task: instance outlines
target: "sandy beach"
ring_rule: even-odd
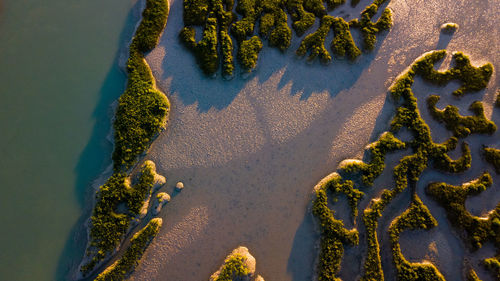
[[[387,89],[398,75],[423,53],[435,49],[465,52],[476,66],[488,61],[500,70],[499,3],[493,0],[478,2],[445,0],[415,1],[391,0],[387,6],[393,10],[394,25],[389,32],[379,35],[375,51],[361,55],[355,63],[335,59],[327,66],[296,58],[294,54],[302,38],[295,37],[289,50],[284,54],[264,44],[256,70],[245,80],[238,71],[231,81],[207,78],[200,71],[191,53],[181,46],[177,37],[182,25],[182,0],[171,0],[169,20],[159,46],[146,57],[160,89],[168,95],[172,105],[168,127],[154,142],[146,158],[155,162],[159,173],[167,178],[166,188],[161,189],[171,194],[177,181],[184,181],[185,189],[175,195],[159,214],[165,223],[130,280],[206,280],[216,271],[230,251],[240,245],[246,245],[258,262],[257,271],[268,280],[311,280],[316,252],[314,247],[318,238],[308,207],[313,188],[319,180],[334,171],[339,163],[346,158],[361,158],[365,146],[387,130],[395,105],[387,99]],[[400,240],[403,253],[409,261],[432,260],[448,280],[459,280],[456,269],[468,253],[461,241],[453,236],[443,210],[423,193],[424,186],[419,186],[418,194],[439,222],[439,227],[429,232],[403,233]],[[491,108],[499,82],[499,77],[495,71],[487,89],[458,100],[447,96],[456,85],[434,88],[417,80],[414,89],[423,117],[432,128],[434,141],[443,141],[447,135],[439,135],[444,127],[431,119],[425,106],[424,99],[431,94],[443,95],[437,106],[441,108],[448,104],[459,106],[461,114],[468,115],[467,106],[474,100],[484,100],[487,117],[500,125],[500,112]],[[458,177],[430,171],[423,174],[421,183],[436,180],[457,184],[476,178],[486,167],[474,164],[480,162],[479,147],[483,144],[499,147],[500,134],[498,130],[493,136],[473,136],[468,138],[473,157],[473,168]],[[406,192],[390,204],[380,224],[383,267],[390,272],[392,264],[385,234],[390,222],[408,206],[409,196]],[[500,177],[492,172],[494,186],[479,196],[468,201],[468,207],[474,215],[480,215],[494,207],[500,198]],[[352,281],[362,265],[358,262],[363,250],[363,245],[347,250],[340,277]],[[386,171],[375,183],[375,188],[367,193],[360,206],[363,210],[391,178],[390,171]],[[332,15],[356,16],[370,1],[362,1],[355,9],[338,8]],[[440,34],[440,25],[446,22],[456,22],[461,28],[453,35]],[[488,252],[471,255],[475,261]],[[422,245],[412,247],[417,236]],[[441,66],[448,67],[449,56]],[[489,276],[479,272],[484,281]],[[388,159],[399,159],[400,154]]]

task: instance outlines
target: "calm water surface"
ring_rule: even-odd
[[[135,0],[68,0],[0,0],[0,226],[0,280],[65,280],[69,271],[77,263],[85,242],[82,238],[82,222],[88,214],[84,208],[89,189],[89,184],[109,162],[111,146],[104,140],[109,130],[109,105],[123,91],[125,76],[117,66],[119,54],[132,34],[137,16],[131,12],[136,4]]]

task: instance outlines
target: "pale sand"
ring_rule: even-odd
[[[498,24],[499,4],[493,0],[481,4],[468,1],[408,1],[394,0],[388,5],[394,12],[394,26],[386,36],[380,36],[376,51],[361,56],[356,64],[334,61],[327,67],[295,59],[293,53],[299,42],[295,39],[290,50],[284,55],[266,46],[262,51],[256,71],[245,80],[238,75],[231,81],[204,78],[196,65],[193,56],[180,45],[177,36],[182,24],[182,0],[172,0],[169,21],[159,46],[147,58],[161,89],[169,95],[172,107],[168,128],[153,144],[148,158],[157,163],[159,173],[167,176],[167,186],[174,186],[177,181],[183,181],[188,186],[160,215],[164,220],[164,227],[146,253],[144,261],[133,276],[133,280],[207,280],[217,269],[219,260],[238,245],[248,246],[259,263],[259,272],[269,280],[309,280],[316,252],[314,246],[317,237],[307,207],[310,201],[312,187],[322,178],[335,170],[339,160],[361,156],[364,147],[386,129],[394,106],[386,101],[387,86],[418,56],[437,47],[463,51],[470,56],[476,65],[490,60],[500,70]],[[441,36],[439,26],[448,20],[458,23],[461,29],[451,37]],[[406,204],[404,197],[381,225],[387,226]],[[473,97],[493,101],[495,87]],[[489,85],[499,85],[496,71]],[[447,268],[442,269],[445,278],[454,273]],[[371,198],[381,189],[374,189],[367,198]],[[438,208],[431,208],[432,214],[443,212]],[[462,177],[466,177],[478,171],[474,169]],[[430,205],[429,199],[421,195],[422,200]],[[358,7],[366,6],[367,1],[362,1]],[[496,117],[489,108],[488,116]]]

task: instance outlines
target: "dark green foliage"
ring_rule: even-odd
[[[94,256],[90,262],[82,266],[81,270],[84,275],[93,270],[96,265],[114,251],[116,247],[120,244],[130,225],[130,221],[139,214],[142,204],[149,194],[153,185],[155,172],[154,167],[150,162],[146,162],[141,169],[141,174],[136,184],[131,188],[129,181],[124,173],[116,173],[111,176],[104,185],[100,187],[96,197],[96,203],[91,217],[90,240],[90,248],[87,249],[87,256]],[[126,212],[119,212],[117,208],[121,205],[128,207]]]
[[[222,56],[223,75],[227,76],[231,76],[233,75],[234,67],[234,59],[232,53],[233,49],[233,45],[232,40],[226,31],[220,31],[221,50]]]
[[[327,197],[328,190],[337,193],[341,192],[346,194],[350,200],[350,206],[357,205],[357,201],[361,198],[362,193],[352,188],[352,182],[341,182],[339,176],[334,176],[331,180],[318,187],[315,192],[316,198],[313,203],[313,207],[312,211],[314,216],[318,219],[321,226],[321,235],[320,258],[318,265],[318,281],[335,280],[339,280],[335,276],[340,269],[340,264],[343,253],[343,243],[348,243],[356,246],[359,242],[358,233],[356,229],[350,230],[345,229],[342,221],[334,218],[334,213],[328,208]]]
[[[345,3],[345,0],[324,0],[324,3],[325,1],[327,5],[327,9],[330,11],[334,10],[337,7]]]
[[[308,12],[304,9],[304,5],[303,0],[287,0],[287,9],[291,16],[292,22],[293,20],[292,26],[296,32],[298,36],[302,36],[307,30],[311,28],[315,21],[315,17],[313,13]]]
[[[317,17],[321,19],[323,19],[324,16],[326,16],[326,10],[324,6],[323,5],[322,0],[303,0],[303,6],[305,9],[307,11],[312,13]]]
[[[416,68],[427,81],[441,85],[445,84],[452,80],[459,80],[462,84],[460,88],[451,93],[456,96],[462,96],[466,93],[483,89],[487,86],[493,72],[493,67],[491,63],[488,63],[480,67],[475,67],[471,65],[470,60],[467,56],[460,52],[453,53],[453,57],[455,64],[455,66],[443,72],[436,71],[433,66],[435,62],[443,58],[445,54],[444,50],[437,52],[434,59],[420,62]]]
[[[494,167],[497,174],[500,174],[500,149],[491,148],[485,147],[483,147],[483,153],[486,160],[488,162]]]
[[[158,134],[165,125],[168,111],[170,106],[168,100],[165,95],[156,89],[154,79],[144,57],[144,52],[149,51],[157,44],[161,32],[165,26],[168,14],[168,5],[166,0],[147,0],[143,17],[130,46],[130,52],[127,64],[128,79],[126,91],[120,97],[113,127],[114,131],[114,139],[115,145],[112,157],[115,171],[124,171],[133,166],[138,156],[146,150],[154,137]]]
[[[261,41],[258,36],[254,36],[248,40],[242,42],[238,51],[238,58],[239,62],[245,70],[249,71],[255,67],[258,59],[258,55],[263,46]]]
[[[352,25],[360,28],[363,36],[364,50],[373,50],[375,46],[376,40],[376,34],[384,30],[388,30],[392,25],[392,14],[391,10],[387,8],[383,11],[381,16],[377,22],[375,23],[370,20],[374,17],[378,10],[380,5],[384,3],[387,0],[375,0],[373,4],[372,4],[367,7],[362,11],[360,19],[352,21]]]
[[[238,42],[242,42],[248,37],[252,36],[254,32],[254,27],[257,20],[261,12],[258,2],[255,0],[239,0],[236,7],[236,11],[244,17],[241,20],[234,23],[231,27],[231,34],[235,37]]]
[[[281,1],[271,0],[262,0],[261,3],[263,14],[260,19],[260,27],[259,34],[264,38],[269,38],[270,45],[278,48],[282,51],[284,51],[290,46],[292,34],[291,30],[288,26],[287,21],[287,15],[283,9]]]
[[[168,5],[165,0],[147,0],[145,9],[143,11],[142,15],[142,19],[136,31],[134,39],[133,38],[134,43],[137,47],[138,51],[145,53],[150,51],[157,45],[159,41],[160,35],[164,28],[167,20],[169,11]]]
[[[146,249],[149,244],[157,234],[162,224],[162,218],[154,218],[142,229],[136,233],[130,241],[130,245],[120,259],[107,268],[100,274],[96,277],[95,281],[117,281],[124,280],[128,274],[134,270]]]
[[[229,33],[235,38],[238,48],[238,57],[244,59],[243,69],[248,70],[256,66],[251,61],[258,61],[253,55],[258,55],[256,41],[253,37],[256,23],[259,20],[259,28],[258,32],[261,39],[268,39],[270,46],[275,47],[284,52],[291,45],[292,32],[287,22],[287,11],[290,15],[293,28],[300,37],[314,25],[316,16],[321,22],[319,29],[305,38],[296,52],[300,57],[309,52],[308,60],[314,60],[318,55],[323,63],[331,61],[331,56],[324,46],[325,37],[333,26],[335,36],[331,46],[333,53],[340,57],[348,56],[352,61],[362,53],[353,40],[350,30],[350,25],[361,28],[363,34],[366,48],[373,49],[376,39],[376,34],[380,31],[390,28],[392,22],[390,10],[386,9],[379,20],[375,23],[371,22],[380,5],[387,0],[377,0],[363,11],[359,20],[354,20],[348,23],[341,18],[336,18],[327,15],[327,10],[332,10],[345,3],[345,0],[238,0],[235,10],[242,17],[238,21],[236,14],[231,11],[235,3],[231,0],[184,0],[184,22],[185,26],[181,31],[179,36],[184,45],[193,52],[201,69],[208,75],[214,75],[222,59],[222,71],[224,76],[231,76],[234,70],[232,51],[233,45]],[[203,26],[204,31],[203,38],[197,43],[195,39],[195,30],[192,26]]]
[[[229,281],[236,280],[236,278],[241,277],[247,276],[249,273],[249,269],[245,263],[246,257],[240,254],[233,254],[225,260],[223,267],[220,271],[218,277],[213,281]]]
[[[219,66],[219,59],[217,47],[218,42],[217,33],[217,19],[211,15],[207,20],[203,33],[203,38],[198,42],[195,41],[195,30],[191,27],[185,27],[179,35],[182,42],[195,53],[198,64],[205,74],[210,75],[214,74],[217,70]],[[228,47],[226,40],[226,47]],[[227,56],[227,49],[226,54]]]
[[[496,257],[484,260],[485,266],[490,269],[495,277],[500,279],[500,265],[499,261],[500,255],[500,202],[496,207],[486,218],[481,218],[471,215],[465,207],[465,202],[468,197],[477,195],[492,185],[492,179],[489,173],[485,172],[482,176],[472,182],[466,183],[460,186],[455,186],[444,183],[432,183],[427,186],[426,193],[432,197],[445,209],[448,218],[453,226],[461,230],[465,231],[467,243],[475,249],[481,248],[487,241],[492,241],[497,249]]]
[[[324,16],[321,21],[320,27],[313,33],[308,35],[304,38],[296,52],[297,56],[305,56],[309,51],[308,61],[314,60],[314,59],[319,56],[322,62],[325,63],[329,62],[331,60],[331,56],[325,47],[325,41],[326,37],[330,30],[336,18],[329,16]]]
[[[471,163],[472,159],[470,150],[468,144],[464,142],[462,146],[462,155],[458,160],[453,160],[445,153],[449,150],[449,146],[441,152],[436,154],[434,161],[434,167],[439,170],[451,173],[459,173],[463,172],[467,170],[471,167]],[[442,149],[444,148],[439,148]]]
[[[500,108],[500,90],[496,92],[498,93],[497,94],[495,102],[495,106],[498,108]]]
[[[444,278],[434,265],[421,263],[411,263],[405,259],[401,251],[399,243],[399,238],[401,233],[406,230],[425,229],[429,229],[437,226],[437,222],[428,209],[416,194],[409,209],[404,212],[392,222],[389,228],[389,232],[394,262],[396,267],[398,280],[411,281],[439,281],[437,280],[445,281]]]
[[[385,169],[385,157],[388,152],[408,148],[413,154],[403,157],[394,168],[393,173],[395,185],[393,189],[384,189],[378,199],[372,200],[369,206],[363,213],[363,221],[366,231],[367,251],[364,266],[364,272],[361,280],[383,280],[384,276],[382,269],[379,245],[377,235],[378,220],[389,203],[410,185],[413,191],[421,174],[431,163],[438,169],[452,173],[458,173],[467,170],[471,164],[471,157],[468,145],[463,142],[462,149],[462,155],[458,160],[453,160],[446,154],[458,145],[458,139],[453,137],[441,144],[433,143],[429,127],[422,118],[419,111],[416,98],[411,89],[417,74],[434,83],[443,79],[450,80],[447,76],[450,71],[440,72],[434,70],[434,64],[445,56],[445,51],[434,51],[417,60],[407,71],[398,78],[390,89],[390,93],[398,104],[395,115],[391,123],[391,133],[384,133],[377,142],[368,146],[369,154],[369,162],[352,162],[339,167],[340,176],[335,180],[342,185],[355,182],[361,176],[362,186],[370,186],[373,182]],[[442,280],[441,276],[434,266],[426,265],[405,263],[399,260],[400,280]],[[326,217],[330,216],[331,220],[342,226],[341,221],[334,220],[333,213],[326,207],[326,192],[318,192],[319,188],[316,192],[317,197],[313,203],[313,211],[318,204],[316,217],[322,216],[321,222]],[[335,257],[334,262],[327,263],[321,261],[324,257],[320,255],[320,265],[328,268],[318,270],[329,273],[332,281],[340,263],[341,257],[339,250],[329,257]],[[403,128],[409,129],[413,139],[404,143],[393,136]],[[454,78],[465,84],[470,83],[487,86],[485,81],[479,82],[459,75]],[[326,239],[323,233],[321,243],[331,243],[331,247],[338,250],[343,243],[336,240]],[[415,199],[413,210],[419,214],[423,214],[426,209],[419,201]],[[472,67],[471,72],[481,71],[481,68]],[[394,251],[395,256],[402,258],[400,252]],[[404,227],[411,227],[412,223]],[[326,227],[322,225],[322,232]],[[353,184],[351,189],[356,190]],[[487,76],[481,79],[489,79]]]
[[[475,116],[461,116],[458,111],[457,107],[450,105],[446,106],[444,110],[440,110],[435,107],[440,98],[439,96],[433,95],[427,99],[427,103],[430,113],[438,122],[445,123],[446,128],[454,133],[456,137],[462,138],[466,137],[472,133],[493,134],[496,130],[496,126],[492,121],[488,120],[484,114],[484,111],[482,103],[478,101],[473,102],[468,109],[473,112]]]
[[[190,15],[203,14],[203,16],[195,20],[189,19],[186,23],[186,6],[191,7],[194,2],[190,0],[184,0],[184,22],[186,26],[181,31],[179,35],[180,41],[189,49],[194,53],[198,64],[202,70],[207,75],[214,75],[219,68],[219,65],[222,59],[222,70],[224,76],[231,76],[234,70],[233,43],[231,38],[228,33],[229,27],[237,17],[231,12],[234,4],[232,1],[212,0],[207,0],[207,2],[200,2],[201,8],[193,8],[187,13]],[[196,43],[195,34],[195,30],[191,25],[203,26],[203,32],[202,39]]]
[[[199,25],[203,25],[206,20],[208,14],[209,6],[209,0],[184,0],[183,5],[184,5],[183,14],[183,19],[186,26]]]
[[[354,42],[351,34],[349,29],[349,25],[344,19],[340,18],[335,18],[333,26],[334,34],[334,38],[331,46],[333,53],[341,57],[347,55],[352,61],[362,53],[357,47]]]

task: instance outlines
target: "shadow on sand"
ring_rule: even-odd
[[[267,40],[263,40],[264,46],[260,54],[256,69],[251,74],[242,75],[237,62],[234,79],[227,81],[220,77],[220,68],[215,78],[210,78],[204,75],[197,65],[193,54],[182,46],[179,41],[178,34],[183,26],[182,13],[170,12],[166,32],[162,37],[158,49],[165,51],[158,56],[154,55],[152,61],[161,61],[161,65],[152,69],[160,68],[162,73],[155,72],[160,87],[164,91],[178,96],[181,102],[186,105],[197,104],[198,110],[204,113],[212,108],[219,110],[226,108],[244,88],[256,80],[258,84],[263,84],[276,74],[280,72],[281,76],[278,85],[278,90],[291,84],[291,95],[300,94],[302,99],[306,99],[313,94],[326,91],[333,97],[343,90],[348,89],[356,83],[362,73],[373,61],[387,32],[378,33],[376,49],[368,53],[364,53],[354,62],[333,57],[332,62],[328,65],[321,65],[317,60],[310,63],[304,58],[297,58],[294,53],[301,41],[306,35],[299,38],[293,33],[292,44],[285,54],[269,46]],[[182,1],[175,0],[171,5],[171,11],[182,11]],[[353,32],[353,36],[358,46],[362,45],[357,32]],[[326,46],[328,50],[333,36],[331,31],[326,41]],[[310,32],[315,31],[314,26]]]

